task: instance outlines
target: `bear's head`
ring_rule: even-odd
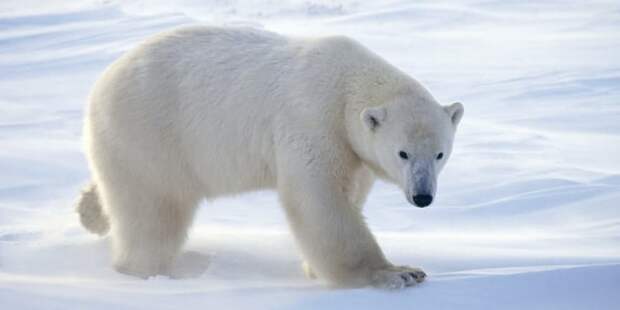
[[[438,175],[450,157],[455,133],[465,109],[461,103],[456,103],[446,106],[441,106],[428,97],[402,96],[376,107],[365,108],[361,113],[361,120],[366,130],[365,138],[366,150],[364,158],[368,165],[378,176],[399,185],[403,190],[409,202],[419,207],[425,207],[431,204],[436,192]]]

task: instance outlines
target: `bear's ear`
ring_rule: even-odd
[[[361,114],[361,118],[366,127],[372,131],[379,127],[384,120],[386,115],[385,108],[381,107],[373,107],[371,108],[365,108]]]
[[[456,127],[459,123],[464,113],[464,107],[460,102],[456,102],[448,106],[445,106],[444,108],[450,117],[452,124]]]

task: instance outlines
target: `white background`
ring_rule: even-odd
[[[616,1],[381,1],[216,1],[133,1],[5,0],[0,3],[0,303],[4,309],[236,308],[295,309],[367,308],[460,309],[618,309],[620,305],[620,85],[620,4]],[[177,280],[160,277],[144,281],[118,274],[111,268],[107,240],[88,234],[80,226],[72,205],[81,185],[90,179],[80,141],[82,115],[89,89],[107,64],[149,35],[184,23],[247,25],[293,35],[343,34],[353,37],[423,83],[444,105],[459,100],[467,107],[452,157],[440,179],[437,201],[429,209],[412,208],[394,185],[377,183],[364,211],[387,256],[395,263],[420,266],[430,274],[427,282],[405,291],[387,292],[371,289],[333,290],[303,276],[299,256],[273,192],[260,192],[203,204],[178,267],[193,278]]]

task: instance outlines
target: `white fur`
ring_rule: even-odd
[[[419,269],[393,266],[387,261],[361,215],[361,208],[376,175],[401,186],[409,198],[416,190],[417,175],[425,175],[433,181],[449,155],[456,126],[463,106],[441,107],[421,85],[354,41],[343,37],[306,39],[285,37],[272,33],[242,28],[191,27],[159,34],[123,56],[107,69],[92,91],[85,126],[85,135],[89,162],[98,199],[90,199],[83,209],[102,207],[110,223],[115,268],[120,271],[143,277],[159,274],[171,274],[171,267],[184,241],[195,210],[201,200],[261,189],[277,189],[292,230],[313,273],[337,285],[356,286],[405,287],[423,280],[425,274]],[[369,128],[363,111],[368,108],[378,109],[380,116],[376,128]],[[401,149],[412,155],[408,163],[397,156]],[[433,158],[440,151],[445,153],[444,161],[436,162]]]

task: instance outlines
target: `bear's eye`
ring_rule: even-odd
[[[441,151],[436,157],[437,160],[439,160],[443,158],[443,154]]]
[[[398,154],[400,158],[405,159],[403,160],[407,160],[409,157],[407,153],[403,151],[400,151]]]

